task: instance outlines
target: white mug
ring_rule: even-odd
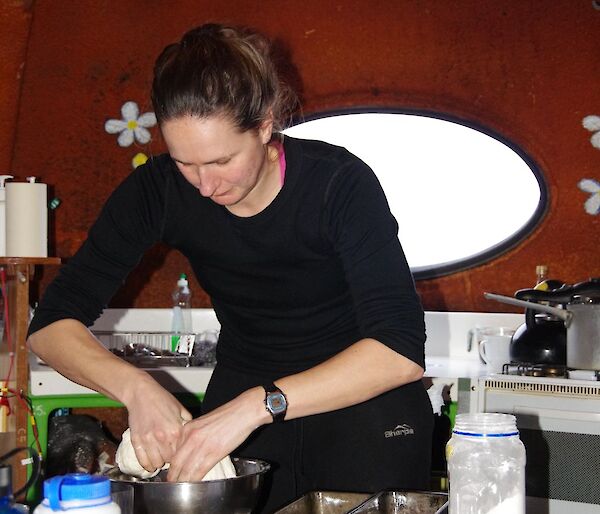
[[[516,330],[507,327],[489,326],[477,326],[468,330],[467,339],[467,350],[470,351],[473,347],[478,348],[481,341],[489,337],[489,336],[504,335],[512,336]]]
[[[510,362],[510,349],[511,335],[488,335],[481,342],[479,346],[479,352],[482,359],[486,364],[490,368],[494,371],[502,371],[503,365]]]

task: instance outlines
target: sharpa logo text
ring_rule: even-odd
[[[410,425],[406,424],[396,426],[393,430],[386,431],[384,434],[386,438],[405,436],[414,434],[414,429]]]

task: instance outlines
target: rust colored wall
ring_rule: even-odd
[[[0,3],[0,174],[6,174],[10,169],[19,102],[21,79],[26,56],[27,41],[31,19],[31,0],[7,0]]]
[[[459,273],[417,283],[427,310],[509,311],[514,309],[485,301],[481,294],[485,289],[507,294],[533,283],[535,264],[548,264],[552,275],[572,283],[600,273],[600,215],[587,214],[582,207],[589,195],[577,187],[582,177],[600,181],[600,149],[590,145],[591,133],[581,125],[585,115],[600,115],[600,14],[591,0],[515,1],[511,0],[446,2],[405,0],[324,2],[320,0],[265,1],[260,2],[192,0],[55,1],[43,0],[35,2],[12,166],[19,176],[38,175],[64,202],[54,215],[55,255],[67,258],[77,249],[108,194],[131,169],[131,160],[137,152],[149,153],[162,151],[156,127],[149,128],[154,139],[150,144],[118,147],[115,136],[104,132],[104,121],[119,117],[122,104],[134,100],[144,112],[150,109],[148,95],[153,61],[160,50],[190,27],[210,20],[252,25],[287,45],[301,76],[305,113],[352,106],[377,105],[439,112],[487,127],[513,141],[538,163],[548,183],[551,208],[541,224],[524,242],[493,261]],[[141,262],[111,306],[166,307],[175,278],[180,271],[191,271],[180,255],[159,246]],[[209,300],[194,281],[195,306],[209,306]],[[41,283],[42,288],[55,273],[47,269]]]

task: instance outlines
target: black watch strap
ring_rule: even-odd
[[[287,411],[287,398],[283,392],[273,383],[270,383],[262,386],[265,390],[265,399],[264,401],[266,410],[271,414],[274,422],[282,422],[285,418]]]

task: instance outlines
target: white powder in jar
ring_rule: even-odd
[[[525,499],[523,495],[517,494],[505,500],[498,505],[491,509],[487,514],[525,514]]]

